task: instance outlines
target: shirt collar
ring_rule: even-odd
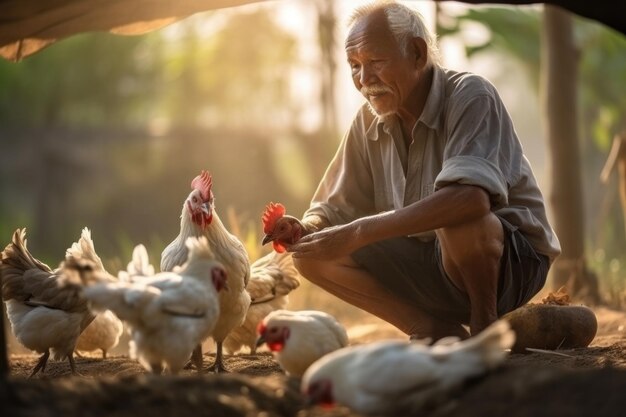
[[[430,90],[423,111],[417,123],[421,122],[430,128],[436,130],[440,127],[441,115],[443,109],[443,105],[445,90],[444,69],[436,65],[433,70],[433,78]],[[382,131],[388,133],[392,130],[397,121],[395,117],[391,118],[388,122],[384,122],[379,116],[375,116],[374,122],[369,127],[366,132],[366,137],[370,140],[377,141]]]
[[[445,76],[443,68],[434,65],[433,74],[433,78],[430,90],[423,110],[418,122],[421,122],[430,128],[436,130],[440,127],[441,114],[443,113],[443,109],[445,92]]]

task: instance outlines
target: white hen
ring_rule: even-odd
[[[247,346],[252,354],[256,354],[257,330],[258,324],[272,311],[283,309],[288,305],[288,294],[300,285],[300,275],[295,267],[290,252],[280,253],[273,251],[267,255],[260,258],[252,264],[250,279],[246,288],[252,299],[244,324],[232,330],[224,342],[224,348],[230,353],[234,353]]]
[[[300,377],[312,363],[327,354],[348,345],[348,336],[344,327],[332,316],[324,312],[311,310],[299,311],[278,310],[267,315],[259,325],[258,331],[259,337],[257,344],[266,343],[273,353],[281,368],[291,375]]]
[[[123,331],[123,322],[112,312],[108,310],[99,313],[87,328],[82,332],[77,341],[76,348],[77,352],[90,352],[100,350],[103,358],[107,358],[107,353],[117,346]]]
[[[136,357],[145,368],[159,374],[165,366],[171,373],[176,374],[186,363],[195,347],[212,332],[219,316],[218,292],[225,283],[226,278],[223,266],[216,260],[208,245],[206,238],[188,238],[187,243],[189,258],[176,272],[166,272],[157,274],[151,277],[141,277],[132,282],[99,282],[108,278],[91,272],[88,265],[66,261],[66,268],[80,274],[81,281],[88,285],[84,290],[84,295],[96,309],[109,309],[130,326],[132,339],[131,354]]]
[[[515,335],[506,321],[501,319],[474,337],[457,343],[429,345],[399,341],[385,341],[350,347],[331,353],[313,364],[304,374],[301,384],[301,392],[313,403],[328,406],[338,403],[347,406],[360,414],[403,415],[414,414],[429,406],[434,406],[455,393],[468,379],[482,375],[500,365],[505,359],[515,339]]]
[[[76,350],[80,352],[90,352],[98,349],[102,351],[103,358],[106,358],[107,352],[116,347],[123,331],[123,323],[111,311],[104,311],[96,316],[96,317],[80,335],[77,341]],[[66,250],[66,258],[71,257],[78,259],[85,259],[91,261],[95,269],[106,273],[100,257],[96,253],[90,230],[84,227],[78,242],[73,243],[71,247]]]
[[[184,244],[185,240],[190,236],[205,236],[218,261],[224,265],[228,279],[228,290],[220,292],[220,316],[212,335],[217,345],[215,361],[211,369],[217,373],[226,371],[223,361],[222,348],[223,342],[233,329],[243,324],[252,299],[246,290],[250,275],[250,265],[248,255],[243,244],[237,237],[229,233],[215,211],[211,177],[208,172],[203,170],[191,183],[192,191],[184,202],[181,218],[179,235],[163,251],[161,257],[161,271],[171,271],[184,262],[187,256],[187,249]],[[202,357],[201,345],[194,351],[194,357]]]
[[[33,376],[40,371],[44,372],[51,350],[54,359],[59,360],[67,358],[73,374],[76,370],[73,354],[79,335],[96,316],[89,310],[87,302],[80,294],[80,287],[67,283],[63,274],[58,270],[53,271],[45,264],[34,258],[27,249],[26,229],[18,229],[13,234],[12,241],[1,254],[0,270],[2,277],[2,295],[7,307],[7,315],[16,339],[27,348],[43,354],[29,376]]]

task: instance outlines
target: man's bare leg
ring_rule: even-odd
[[[331,262],[308,259],[294,259],[296,267],[304,277],[335,296],[388,322],[409,335],[415,335],[420,338],[430,337],[436,340],[448,336],[457,336],[464,339],[469,336],[466,330],[459,324],[451,323],[439,320],[426,313],[403,299],[393,295],[370,274],[355,263],[350,256]]]
[[[497,291],[501,260],[504,248],[504,234],[502,224],[496,214],[490,213],[477,221],[454,227],[449,227],[437,230],[437,235],[441,246],[443,266],[448,276],[457,287],[468,294],[471,306],[470,319],[470,331],[473,336],[497,320]]]

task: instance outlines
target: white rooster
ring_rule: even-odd
[[[80,274],[80,281],[87,285],[83,293],[95,309],[109,309],[128,324],[131,330],[131,356],[136,357],[145,368],[158,374],[165,368],[175,375],[187,362],[194,348],[212,333],[219,316],[218,293],[226,283],[226,274],[222,265],[218,262],[209,247],[206,238],[191,238],[186,241],[189,255],[188,260],[175,272],[163,272],[150,277],[141,277],[131,282],[118,281],[98,272],[94,272],[89,264],[84,262],[75,262],[71,259],[66,260],[65,266],[68,276],[73,272]]]
[[[223,345],[227,352],[234,353],[247,346],[252,354],[256,354],[257,330],[258,324],[272,311],[283,309],[288,305],[288,294],[300,285],[299,273],[295,267],[290,253],[278,253],[273,251],[267,255],[260,258],[252,264],[250,279],[246,288],[252,299],[245,321],[242,326],[233,329],[225,340]]]
[[[250,276],[250,265],[248,255],[242,242],[235,236],[228,232],[215,210],[211,176],[208,172],[203,170],[191,183],[192,191],[185,201],[182,210],[179,235],[163,251],[161,257],[161,271],[170,271],[184,262],[187,256],[187,249],[184,243],[189,236],[205,236],[218,261],[224,265],[228,279],[228,291],[220,292],[220,317],[211,336],[217,344],[215,361],[211,369],[217,373],[227,371],[223,362],[222,345],[229,333],[235,328],[242,325],[244,321],[252,299],[246,289]],[[199,345],[194,352],[194,357],[202,357],[202,349]]]
[[[123,331],[123,324],[113,313],[108,310],[98,314],[95,318],[80,335],[77,341],[76,350],[80,352],[90,352],[96,350],[101,350],[103,358],[107,358],[107,352],[116,347]],[[73,243],[71,247],[66,250],[66,258],[71,257],[78,259],[86,259],[92,262],[95,269],[106,273],[100,257],[96,253],[90,230],[85,227],[82,231],[81,236],[78,242]]]
[[[259,337],[257,345],[265,343],[273,353],[281,368],[291,375],[298,377],[302,376],[309,366],[324,355],[347,346],[349,342],[346,330],[334,317],[324,312],[311,310],[299,311],[278,310],[267,315],[259,325],[258,329]]]
[[[396,341],[384,341],[341,349],[322,358],[311,365],[302,378],[301,390],[310,403],[331,406],[337,403],[347,406],[359,413],[367,415],[413,415],[426,408],[434,406],[453,395],[468,379],[480,376],[495,368],[504,361],[515,339],[515,334],[505,320],[499,320],[479,334],[469,339],[455,343],[440,343],[430,346],[414,342]]]
[[[31,373],[30,377],[45,369],[51,350],[54,360],[67,359],[73,374],[77,374],[73,354],[79,336],[95,317],[88,307],[87,301],[81,296],[80,287],[67,282],[63,274],[58,270],[54,271],[45,264],[34,258],[27,249],[26,229],[17,229],[12,236],[12,241],[1,253],[0,271],[2,276],[2,295],[7,307],[7,314],[15,337],[23,346],[42,354]]]

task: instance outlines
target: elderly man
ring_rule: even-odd
[[[368,101],[359,111],[328,168],[302,221],[306,235],[290,247],[299,271],[312,282],[344,300],[383,319],[414,337],[469,336],[463,324],[469,325],[470,333],[475,334],[504,314],[528,302],[543,286],[550,264],[560,252],[559,242],[546,218],[544,201],[506,110],[494,86],[477,75],[449,70],[440,66],[435,41],[417,12],[396,2],[380,2],[358,8],[351,19],[345,47],[354,85]]]

